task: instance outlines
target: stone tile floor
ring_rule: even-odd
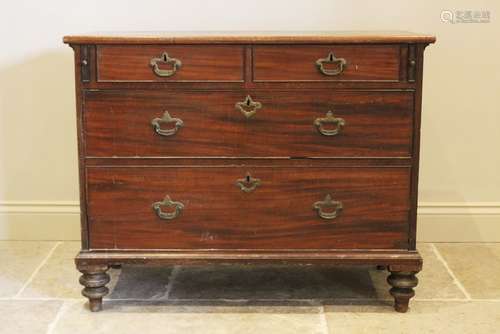
[[[121,270],[111,269],[110,293],[104,303],[104,311],[92,314],[87,310],[86,300],[80,295],[79,274],[74,267],[73,258],[79,248],[79,242],[0,241],[0,333],[16,334],[27,333],[187,333],[191,334],[230,333],[413,333],[500,333],[500,244],[440,243],[421,243],[418,247],[424,259],[424,270],[418,275],[420,282],[407,314],[394,313],[386,279],[387,273],[371,267],[261,266],[252,267],[236,266],[212,266],[194,267],[178,266],[162,268],[125,266]]]

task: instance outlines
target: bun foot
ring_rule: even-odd
[[[89,308],[91,312],[97,312],[102,310],[102,298],[89,298]]]
[[[89,299],[89,305],[90,311],[95,312],[102,310],[102,298],[109,293],[109,289],[105,286],[110,280],[110,276],[105,272],[109,269],[107,265],[99,265],[95,266],[86,266],[78,267],[78,270],[84,274],[80,277],[79,281],[84,287],[81,294]]]
[[[417,276],[415,278],[416,271],[392,271],[391,269],[391,273],[387,279],[387,281],[392,287],[390,290],[390,294],[394,297],[395,301],[394,307],[397,312],[404,313],[408,311],[409,305],[409,301],[415,294],[413,288],[417,286],[418,282]]]

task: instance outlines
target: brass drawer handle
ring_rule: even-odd
[[[343,128],[346,124],[345,120],[342,118],[334,117],[332,111],[328,111],[326,115],[326,117],[320,118],[315,119],[314,124],[317,128],[317,129],[322,135],[329,136],[334,136],[340,133],[343,129]],[[324,128],[324,124],[332,124],[336,125],[336,129],[326,129]]]
[[[153,203],[152,206],[157,216],[161,219],[167,220],[171,220],[178,217],[183,209],[184,209],[184,204],[180,202],[172,201],[169,195],[166,195],[163,201]],[[170,208],[174,208],[174,212],[163,212],[162,210],[162,206]]]
[[[316,62],[316,64],[320,72],[325,75],[330,76],[335,76],[340,74],[344,71],[347,61],[343,58],[336,58],[332,51],[330,52],[326,58],[319,58]],[[323,66],[326,64],[332,64],[337,66],[337,68],[335,69],[327,69]]]
[[[159,57],[155,57],[150,60],[150,65],[153,69],[153,71],[157,76],[162,77],[169,77],[175,74],[178,69],[180,69],[182,64],[180,60],[170,57],[169,56],[167,52],[165,52]],[[172,66],[172,70],[161,69],[159,68],[159,64],[168,64]]]
[[[166,110],[161,118],[154,118],[151,122],[152,125],[155,132],[160,135],[165,136],[169,136],[173,135],[184,125],[183,121],[179,118],[172,118],[167,110]],[[161,124],[163,123],[174,123],[174,128],[168,129],[161,129]]]
[[[247,119],[252,117],[257,111],[259,109],[263,106],[260,102],[253,101],[253,100],[250,95],[247,95],[244,101],[242,102],[238,102],[235,104],[235,108],[241,112]]]
[[[337,217],[343,209],[343,205],[341,201],[339,201],[333,200],[330,194],[327,194],[324,200],[316,202],[313,204],[313,208],[318,211],[317,212],[318,216],[322,218],[327,220],[331,220]],[[329,210],[328,212],[322,211],[326,208],[333,208],[333,212]]]
[[[238,179],[236,180],[236,184],[242,191],[247,193],[251,192],[257,188],[261,183],[260,179],[254,178],[249,174],[251,173],[247,173],[245,177],[246,178]]]

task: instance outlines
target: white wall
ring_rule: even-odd
[[[72,49],[62,44],[62,35],[95,31],[146,30],[406,30],[436,34],[438,43],[427,48],[425,66],[422,135],[422,161],[420,177],[420,238],[426,240],[500,240],[500,103],[499,99],[500,77],[500,26],[496,17],[500,12],[500,2],[496,0],[403,1],[399,0],[361,1],[304,0],[300,1],[242,0],[178,1],[163,0],[137,1],[124,0],[116,1],[67,1],[57,0],[35,1],[18,0],[3,3],[0,9],[0,34],[2,45],[0,55],[0,238],[35,238],[53,239],[78,237],[78,207],[76,135],[74,101]],[[492,22],[487,24],[452,24],[440,22],[440,12],[446,10],[490,10]]]

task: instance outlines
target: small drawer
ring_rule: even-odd
[[[254,81],[398,81],[400,69],[400,45],[327,45],[305,46],[284,45],[282,46],[255,46],[253,50],[254,70]]]
[[[351,168],[329,167],[185,167],[87,167],[87,189],[90,248],[130,249],[403,249],[408,247],[408,224],[410,167],[363,167]]]
[[[103,82],[152,82],[175,81],[179,82],[186,81],[190,82],[203,81],[236,82],[243,81],[243,67],[244,51],[241,46],[207,46],[199,45],[189,46],[167,45],[143,45],[139,46],[107,45],[97,47],[97,61],[98,81]]]
[[[280,91],[179,91],[175,92],[160,90],[141,91],[118,90],[114,91],[90,91],[85,93],[84,115],[86,155],[93,157],[136,157],[298,157],[411,157],[414,92],[402,91],[342,91],[322,90]]]

